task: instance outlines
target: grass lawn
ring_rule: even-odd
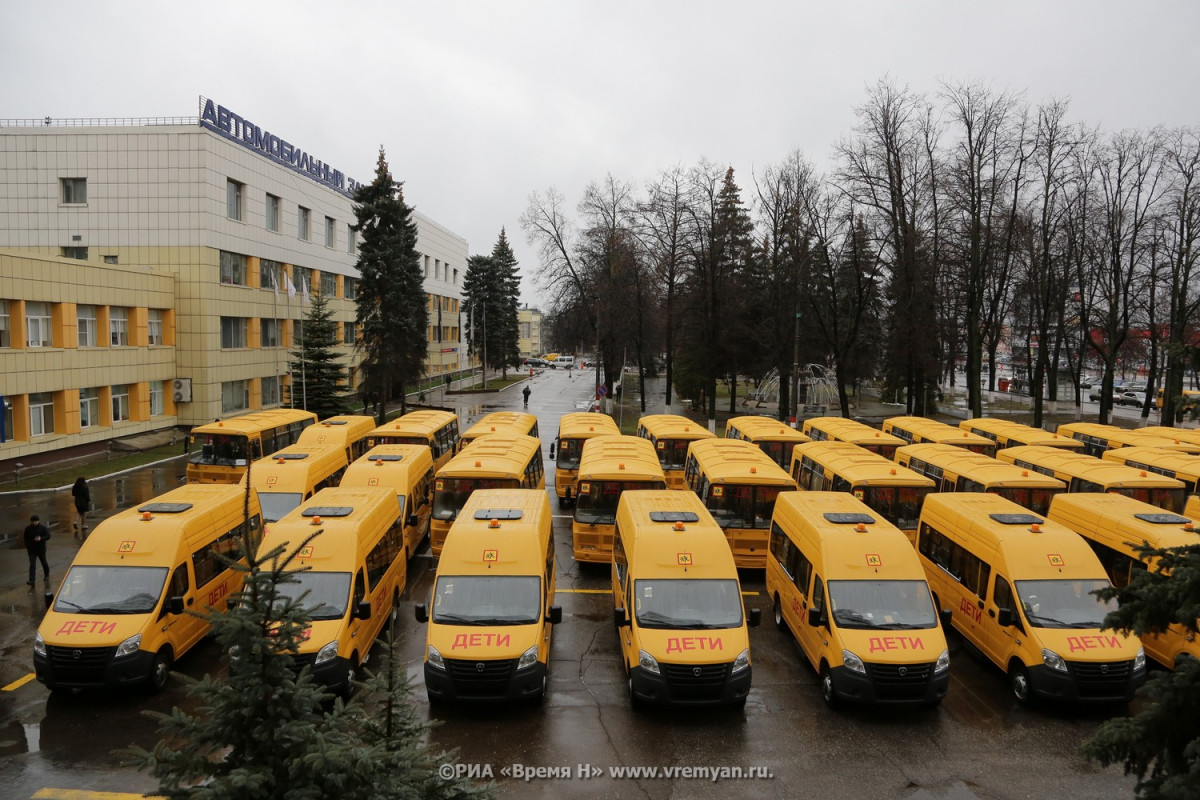
[[[181,457],[182,444],[178,443],[133,453],[114,454],[110,460],[104,460],[103,456],[97,456],[95,461],[79,464],[59,470],[21,477],[20,481],[16,483],[9,481],[0,485],[0,491],[4,491],[59,488],[71,486],[77,477],[81,475],[90,480],[125,470],[146,465],[172,457]]]

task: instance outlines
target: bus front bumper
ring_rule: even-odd
[[[1040,698],[1069,702],[1101,702],[1127,703],[1132,701],[1137,689],[1145,682],[1147,675],[1145,667],[1135,671],[1131,670],[1131,662],[1118,662],[1107,665],[1067,662],[1069,671],[1065,673],[1042,664],[1028,667],[1031,694]],[[1105,666],[1111,667],[1107,673],[1099,671]],[[1124,667],[1123,674],[1114,669]]]
[[[450,669],[433,668],[427,661],[424,665],[424,675],[427,692],[431,699],[447,701],[511,701],[537,698],[543,694],[548,667],[545,663],[538,662],[519,670],[515,669],[516,658],[502,663],[493,661],[460,661],[450,664]]]
[[[933,674],[933,664],[891,665],[879,665],[867,663],[867,673],[858,672],[842,666],[831,668],[830,673],[835,693],[839,699],[854,703],[873,704],[914,704],[935,705],[943,699],[948,691],[950,672],[948,668]]]
[[[76,648],[47,646],[48,653],[44,656],[34,652],[35,675],[38,681],[52,688],[83,688],[140,684],[148,680],[155,655],[148,651],[139,650],[134,653],[118,658],[111,657],[111,652],[116,648]],[[99,650],[105,650],[110,652],[102,656]]]
[[[630,689],[636,701],[659,705],[699,706],[743,703],[750,692],[752,667],[748,667],[737,674],[727,675],[729,665],[694,665],[665,665],[669,670],[668,674],[650,672],[639,666],[630,670]],[[726,667],[726,676],[721,680],[716,680],[708,673],[716,666]],[[695,670],[702,670],[693,680],[691,673]]]

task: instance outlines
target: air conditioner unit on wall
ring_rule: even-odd
[[[173,380],[173,401],[177,403],[184,402],[191,402],[192,398],[192,382],[190,378],[178,378]]]

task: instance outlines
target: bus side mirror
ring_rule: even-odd
[[[358,603],[355,609],[355,616],[359,619],[365,620],[370,619],[372,611],[371,610],[371,602],[368,600],[363,600]]]
[[[422,623],[426,623],[428,620],[428,613],[426,604],[422,603],[419,603],[414,606],[414,614],[417,622]]]
[[[554,605],[549,608],[548,621],[552,624],[559,624],[562,620],[562,610],[560,606]]]
[[[953,613],[953,609],[939,609],[938,613],[941,621],[942,627],[948,629],[952,626]]]
[[[555,456],[556,442],[552,441],[550,445],[549,454],[549,460],[555,460]]]
[[[176,615],[183,614],[185,609],[184,598],[181,596],[171,596],[167,602],[167,609],[169,613]]]
[[[810,607],[808,610],[808,624],[812,627],[820,627],[822,624],[822,609],[814,607]]]
[[[748,621],[748,625],[751,627],[758,627],[761,622],[762,612],[761,608],[754,608],[749,610]]]
[[[997,612],[997,620],[998,624],[1004,627],[1009,627],[1016,624],[1015,614],[1012,608],[999,608]]]
[[[625,609],[619,607],[614,609],[614,622],[617,627],[627,626],[630,624],[630,620],[626,617]]]

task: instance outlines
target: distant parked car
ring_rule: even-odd
[[[543,367],[547,366],[547,362],[543,359],[536,357],[532,357],[526,360],[527,365],[534,367]]]
[[[1090,392],[1088,396],[1089,400],[1093,402],[1099,402],[1103,393],[1099,386],[1095,386]]]
[[[1126,391],[1119,394],[1115,397],[1115,402],[1120,405],[1139,407],[1143,404],[1144,396],[1141,392]]]

